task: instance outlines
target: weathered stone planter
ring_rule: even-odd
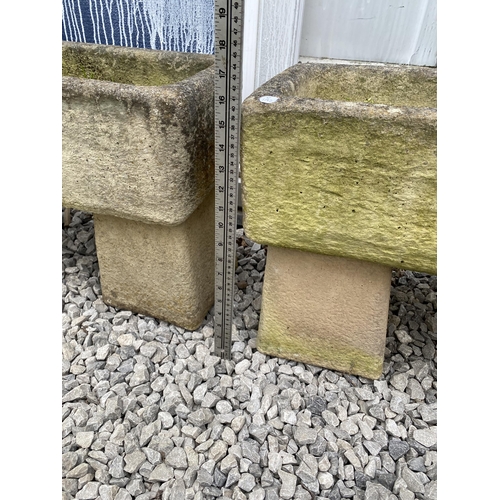
[[[252,240],[270,245],[257,347],[263,352],[374,378],[381,374],[387,321],[391,267],[436,273],[436,69],[390,65],[350,64],[296,64],[268,82],[245,100],[242,113],[242,186],[245,231]]]
[[[213,121],[213,57],[208,55],[167,52],[88,44],[63,42],[62,138],[63,148],[62,196],[64,205],[94,213],[97,246],[104,302],[173,322],[186,328],[197,328],[213,302],[213,245],[205,245],[214,239],[213,182],[214,144]]]

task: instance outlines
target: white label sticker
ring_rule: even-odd
[[[273,103],[279,100],[279,98],[274,96],[264,96],[259,99],[259,100],[264,103]]]

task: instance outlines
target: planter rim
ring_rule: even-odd
[[[62,78],[62,86],[63,98],[69,98],[75,96],[93,97],[97,99],[104,97],[110,97],[122,99],[132,99],[139,101],[146,98],[150,103],[152,99],[154,100],[164,100],[178,97],[181,94],[195,92],[200,82],[204,80],[212,80],[214,68],[213,65],[187,78],[174,83],[158,86],[150,86],[120,83],[101,80],[64,76]]]
[[[114,52],[133,53],[145,57],[143,56],[159,59],[168,59],[172,57],[172,55],[182,55],[191,58],[196,58],[201,60],[206,59],[207,61],[214,60],[214,56],[212,54],[208,54],[189,52],[173,51],[161,50],[114,45],[80,42],[62,41],[62,48],[81,48],[99,53],[100,52]]]
[[[351,101],[326,100],[288,96],[280,96],[278,101],[271,103],[262,103],[259,98],[270,94],[259,92],[260,94],[249,96],[243,104],[243,120],[245,120],[245,114],[273,114],[277,113],[284,114],[309,114],[313,113],[319,118],[329,118],[333,116],[345,118],[354,118],[380,120],[389,120],[394,123],[405,121],[411,117],[411,121],[426,123],[432,126],[437,120],[437,109],[433,108],[401,106],[393,106],[381,104],[373,104]]]
[[[430,106],[406,106],[369,103],[353,100],[327,99],[319,97],[304,97],[296,95],[299,87],[307,80],[312,80],[314,76],[329,72],[347,70],[358,70],[362,72],[382,73],[386,72],[406,74],[410,73],[421,74],[428,77],[437,77],[437,69],[429,67],[389,64],[381,64],[373,65],[365,63],[352,64],[331,62],[306,62],[293,65],[269,80],[247,97],[243,103],[243,111],[250,111],[254,113],[307,113],[332,114],[344,117],[361,117],[366,118],[370,116],[377,119],[389,119],[393,121],[398,119],[398,115],[405,116],[411,115],[412,119],[420,119],[431,122],[437,120],[437,108]],[[261,99],[265,97],[273,97],[272,103]]]
[[[115,95],[117,91],[125,95],[131,92],[135,95],[143,93],[161,95],[165,89],[173,88],[177,90],[195,82],[199,79],[207,78],[207,73],[212,74],[214,70],[214,55],[171,51],[165,51],[109,45],[94,44],[78,42],[68,42],[62,41],[62,48],[72,48],[95,54],[117,53],[132,54],[142,58],[147,58],[158,61],[168,61],[179,57],[189,61],[197,60],[201,62],[206,62],[207,67],[181,80],[163,85],[142,85],[130,83],[114,82],[107,80],[73,76],[62,76],[62,85],[65,90],[74,90],[80,93],[84,90],[88,93],[98,92]]]

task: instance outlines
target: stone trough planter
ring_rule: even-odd
[[[242,108],[242,191],[245,232],[254,241],[269,245],[258,339],[258,347],[262,352],[377,379],[382,370],[390,288],[391,268],[401,268],[436,274],[436,69],[391,65],[305,63],[295,65],[272,79],[247,98]]]
[[[198,326],[213,303],[214,271],[214,206],[213,57],[208,55],[157,51],[111,46],[62,42],[63,81],[62,86],[62,197],[63,205],[94,213],[96,240],[104,301],[111,305],[156,317],[192,329]]]

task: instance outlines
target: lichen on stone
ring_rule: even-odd
[[[198,54],[185,54],[174,52],[157,51],[124,47],[64,42],[62,52],[62,76],[67,76],[143,86],[163,86],[181,81],[209,67],[213,63],[212,56]]]

